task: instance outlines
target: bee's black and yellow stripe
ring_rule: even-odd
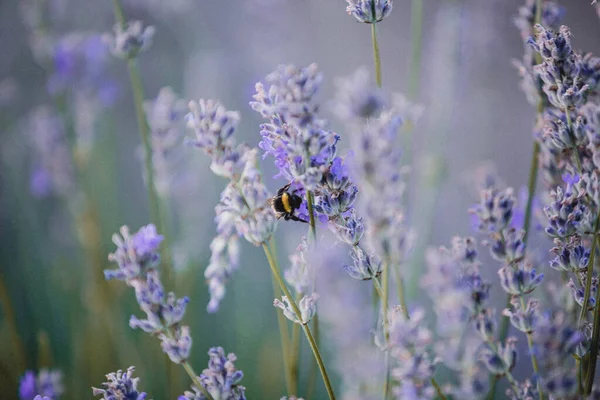
[[[284,210],[288,213],[292,213],[293,211],[292,204],[291,206],[290,199],[290,195],[286,192],[284,192],[281,196],[281,206],[282,204]]]

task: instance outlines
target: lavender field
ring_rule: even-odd
[[[0,400],[111,400],[320,400],[600,399],[600,300],[600,56],[600,5],[590,1],[498,0],[5,0],[0,3],[0,379]]]

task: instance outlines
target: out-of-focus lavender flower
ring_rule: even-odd
[[[367,68],[361,67],[354,72],[351,76],[337,79],[336,82],[337,90],[332,106],[334,112],[339,119],[347,123],[363,119],[367,119],[378,116],[383,109],[388,105],[388,101],[380,89],[374,85],[370,77],[370,74]]]
[[[516,338],[511,337],[507,339],[505,343],[498,343],[488,342],[481,352],[480,357],[481,360],[492,374],[503,375],[510,372],[514,367],[516,363],[518,355],[516,347]]]
[[[152,156],[155,178],[155,185],[158,193],[163,197],[168,196],[171,192],[171,182],[175,174],[178,173],[177,166],[180,161],[178,151],[182,142],[182,133],[178,126],[186,112],[186,103],[176,95],[172,88],[168,87],[162,87],[155,99],[144,103],[144,107],[151,133]]]
[[[34,400],[38,395],[51,400],[57,400],[64,392],[64,387],[62,383],[63,376],[60,371],[56,370],[41,369],[37,375],[32,371],[26,371],[24,375],[21,378],[19,386],[19,394],[20,400]]]
[[[107,381],[102,384],[103,388],[101,389],[93,387],[93,396],[101,396],[104,400],[123,400],[127,399],[134,400],[144,400],[147,398],[147,394],[143,392],[139,392],[137,388],[139,382],[139,378],[132,378],[135,369],[132,365],[125,373],[121,370],[106,375]]]
[[[305,237],[303,237],[301,243],[296,250],[296,252],[292,253],[289,258],[290,263],[290,267],[284,272],[284,276],[287,283],[292,286],[297,294],[305,294],[311,291],[313,284],[313,276],[314,270],[307,260],[307,241]]]
[[[435,372],[435,367],[439,360],[431,354],[430,347],[434,338],[432,333],[425,326],[424,311],[420,309],[414,310],[411,314],[410,319],[406,318],[402,310],[398,308],[389,313],[389,339],[387,347],[393,360],[391,367],[391,375],[397,385],[393,390],[398,399],[408,398],[421,399],[433,399],[436,393],[431,384],[431,379]]]
[[[243,372],[236,369],[234,364],[237,358],[234,353],[229,353],[226,357],[223,348],[219,347],[212,347],[208,353],[209,357],[208,368],[203,370],[199,378],[201,383],[214,399],[233,400],[245,400],[245,388],[239,384],[243,377]],[[203,395],[198,388],[192,386],[193,391],[187,391],[177,400],[206,400],[206,396]]]
[[[45,197],[51,194],[67,197],[72,193],[74,185],[73,178],[73,166],[64,126],[60,118],[53,110],[46,106],[43,106],[34,110],[29,117],[24,127],[31,141],[33,157],[33,169],[30,182],[30,192],[37,197]]]
[[[239,113],[227,110],[218,101],[202,99],[198,102],[190,101],[189,106],[190,112],[187,117],[187,126],[195,131],[196,139],[185,142],[200,149],[212,158],[211,170],[216,174],[228,178],[232,178],[240,173],[244,166],[243,155],[247,148],[243,145],[236,147],[234,135],[240,118]]]
[[[113,54],[118,57],[126,59],[135,58],[138,54],[147,50],[152,45],[152,41],[155,33],[155,29],[152,25],[144,27],[142,21],[130,21],[124,26],[118,23],[114,27],[114,32],[111,34],[105,34],[104,39]]]
[[[117,92],[116,82],[109,76],[107,70],[109,58],[109,52],[100,35],[85,33],[72,33],[61,38],[54,47],[53,58],[54,67],[47,84],[50,94],[55,95],[63,94],[68,90],[84,91],[87,96],[94,96],[102,106],[110,106],[115,100]]]
[[[217,312],[220,302],[225,297],[225,284],[232,274],[239,266],[239,240],[237,235],[217,235],[212,241],[210,246],[211,250],[211,255],[210,262],[204,273],[206,279],[209,285],[209,292],[211,297],[207,307],[208,312]]]
[[[347,0],[348,5],[346,9],[349,15],[354,16],[359,22],[368,23],[376,23],[381,21],[391,13],[393,2],[392,0]]]
[[[299,316],[295,313],[287,296],[283,296],[281,300],[275,299],[273,303],[274,306],[281,309],[286,317],[293,322],[304,325],[308,324],[312,318],[316,313],[316,302],[319,297],[317,293],[313,292],[311,295],[303,296],[298,305],[299,310],[301,315]]]
[[[559,311],[554,313],[544,315],[536,327],[534,334],[534,350],[540,365],[542,386],[549,394],[558,398],[565,398],[573,393],[577,389],[576,368],[569,366],[572,355],[584,339],[584,335],[569,324],[567,315]]]
[[[484,313],[489,293],[490,284],[484,281],[480,274],[480,265],[475,239],[455,237],[452,241],[452,247],[429,251],[426,255],[428,270],[422,281],[423,286],[433,302],[433,308],[436,315],[436,333],[438,337],[435,347],[436,353],[447,367],[458,373],[459,385],[451,388],[450,392],[461,398],[478,398],[485,394],[488,374],[478,361],[478,354],[483,342],[473,325],[473,321],[479,320],[480,313]]]
[[[44,396],[36,395],[33,400],[53,400],[50,397]]]

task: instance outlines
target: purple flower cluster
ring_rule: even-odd
[[[391,13],[393,2],[392,0],[347,0],[348,5],[346,9],[348,14],[355,17],[357,21],[365,23],[376,23],[381,21]]]
[[[219,102],[203,99],[198,102],[189,102],[188,126],[195,131],[196,140],[188,140],[188,144],[198,148],[211,157],[211,169],[215,174],[229,179],[229,183],[221,194],[221,199],[216,208],[217,235],[211,243],[211,261],[204,274],[208,281],[211,299],[207,307],[208,312],[216,312],[225,294],[225,284],[239,264],[238,236],[242,236],[251,243],[258,246],[268,241],[276,227],[276,218],[268,202],[271,196],[262,180],[262,175],[258,168],[257,149],[252,149],[245,144],[237,144],[234,135],[240,118],[237,112],[226,110]]]
[[[126,372],[119,370],[106,375],[107,381],[102,384],[104,388],[92,388],[94,396],[102,395],[102,399],[109,400],[144,400],[147,398],[147,394],[143,392],[139,392],[137,388],[139,380],[139,378],[133,378],[134,366],[128,368]]]
[[[123,26],[118,22],[114,27],[114,34],[106,33],[103,38],[109,47],[114,56],[125,59],[131,59],[137,57],[139,53],[143,52],[151,47],[153,38],[155,33],[155,28],[152,26],[144,26],[141,21],[130,21]]]
[[[141,228],[134,234],[130,236],[129,229],[125,226],[121,228],[121,235],[113,234],[113,241],[117,246],[117,250],[109,256],[109,260],[117,263],[119,268],[115,270],[105,270],[106,279],[117,279],[122,280],[135,290],[136,299],[141,309],[147,315],[145,320],[132,315],[129,324],[131,328],[139,328],[158,337],[161,341],[162,349],[175,364],[186,360],[189,356],[192,344],[192,339],[189,333],[189,327],[180,325],[189,299],[186,297],[178,299],[172,291],[166,295],[156,268],[160,258],[157,251],[164,237],[158,234],[154,225],[148,225]]]
[[[62,383],[63,376],[61,372],[56,370],[41,369],[37,375],[32,371],[26,371],[24,375],[21,378],[19,386],[19,400],[38,400],[38,398],[44,400],[56,400],[60,398],[64,392],[64,387]]]
[[[213,347],[208,352],[209,357],[208,368],[203,370],[202,374],[199,377],[200,382],[206,390],[214,399],[233,400],[245,400],[245,387],[239,384],[243,377],[243,372],[236,369],[234,364],[237,358],[234,353],[230,353],[226,356],[222,347]],[[181,396],[177,400],[205,400],[207,399],[198,388],[192,386],[193,392],[187,391]]]

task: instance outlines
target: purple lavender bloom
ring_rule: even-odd
[[[217,235],[210,244],[211,254],[210,262],[204,273],[206,279],[209,285],[210,300],[207,306],[207,311],[212,314],[218,310],[220,302],[224,298],[226,289],[225,288],[226,283],[233,273],[239,266],[239,240],[237,235],[232,234],[228,235]]]
[[[239,384],[243,377],[243,372],[236,369],[234,364],[237,358],[234,353],[229,353],[226,357],[223,348],[219,347],[212,347],[208,353],[209,357],[208,368],[203,370],[199,378],[201,383],[214,399],[233,400],[245,400],[245,388]],[[206,400],[206,398],[197,387],[192,386],[193,392],[187,391],[181,396],[177,400]]]
[[[586,98],[586,94],[591,87],[585,83],[584,78],[581,74],[581,56],[573,51],[570,40],[571,34],[567,26],[562,26],[557,33],[540,25],[536,25],[535,28],[538,34],[536,39],[531,38],[527,41],[543,58],[543,63],[534,67],[534,72],[541,78],[544,83],[543,89],[552,105],[563,110],[582,105]]]
[[[353,260],[353,264],[348,264],[343,267],[346,272],[353,278],[359,280],[369,280],[377,277],[381,274],[383,266],[381,260],[374,254],[367,252],[358,246],[353,246],[350,253]]]
[[[558,187],[550,193],[551,203],[543,209],[548,219],[548,224],[546,228],[546,233],[552,237],[565,238],[575,234],[585,234],[593,232],[593,228],[596,218],[596,212],[591,208],[587,201],[585,192],[568,194],[560,187]]]
[[[516,347],[516,338],[511,337],[507,339],[504,344],[498,343],[488,342],[481,352],[480,357],[481,360],[492,374],[503,375],[512,370],[516,363],[518,355]]]
[[[32,371],[27,371],[21,379],[19,387],[19,394],[20,400],[34,400],[38,395],[51,400],[57,400],[64,392],[64,387],[62,383],[62,372],[55,370],[41,369],[37,375]]]
[[[103,40],[106,42],[114,56],[125,59],[135,58],[140,53],[145,51],[151,47],[153,38],[155,33],[155,29],[152,25],[144,27],[142,21],[129,21],[124,27],[119,24],[114,25],[114,33],[108,33],[103,36]]]
[[[517,298],[511,299],[512,310],[506,309],[503,310],[503,315],[509,318],[512,325],[521,332],[528,333],[532,333],[540,317],[538,309],[539,305],[537,300],[532,298],[528,299],[525,308],[523,309],[520,302]]]
[[[543,273],[537,274],[535,268],[533,268],[529,262],[523,262],[513,266],[503,266],[498,272],[500,279],[500,283],[503,288],[508,294],[522,296],[531,292],[542,283],[544,275]]]
[[[164,334],[159,335],[159,339],[161,340],[161,345],[163,352],[167,354],[171,361],[177,364],[181,363],[189,358],[192,345],[192,339],[190,335],[190,331],[188,326],[179,326],[173,329],[172,335],[168,336]]]
[[[391,311],[390,316],[388,349],[392,358],[391,375],[398,385],[394,390],[398,398],[433,399],[435,395],[435,391],[431,384],[431,379],[435,372],[435,368],[438,361],[429,350],[434,338],[432,332],[424,326],[425,311],[418,309],[413,311],[410,319],[405,318],[403,312],[398,308]],[[405,397],[409,392],[412,397]]]
[[[156,227],[152,224],[140,228],[134,235],[130,235],[128,226],[123,226],[120,230],[120,235],[114,234],[112,239],[118,249],[113,253],[109,254],[109,260],[118,263],[119,270],[105,270],[105,275],[106,279],[130,280],[143,277],[147,270],[155,267],[160,262],[160,257],[157,251],[164,237],[156,232]]]
[[[562,242],[559,238],[554,239],[555,247],[550,250],[557,256],[552,260],[550,262],[550,266],[555,269],[562,271],[571,271],[578,274],[579,273],[584,272],[588,265],[590,257],[590,249],[585,247],[581,243],[581,238],[571,237],[566,241]]]
[[[21,377],[19,387],[19,394],[20,400],[29,400],[33,399],[37,392],[36,387],[36,377],[34,372],[29,370]]]
[[[44,396],[36,395],[33,400],[53,400],[50,397]]]
[[[281,170],[277,176],[283,177],[288,181],[294,181],[301,184],[303,189],[314,190],[320,182],[323,174],[336,156],[336,145],[340,136],[325,129],[325,123],[317,114],[318,108],[313,99],[320,86],[322,78],[315,63],[305,68],[298,68],[292,65],[283,65],[265,78],[266,84],[270,85],[268,91],[262,83],[257,83],[256,88],[257,93],[252,97],[256,100],[250,103],[251,107],[270,122],[261,126],[262,141],[259,145],[265,152],[265,157],[270,154],[275,158],[275,165]]]
[[[313,282],[312,283],[314,270],[307,260],[307,241],[305,237],[303,237],[301,243],[296,250],[296,251],[289,256],[290,266],[284,273],[285,281],[291,286],[292,286],[297,294],[303,294],[308,293],[312,290]]]
[[[53,73],[50,77],[47,84],[49,93],[53,95],[60,95],[67,91],[82,92],[87,96],[96,98],[102,107],[108,107],[113,104],[118,93],[118,88],[114,80],[109,76],[108,71],[109,51],[99,34],[92,34],[72,33],[62,37],[55,45],[52,53],[54,65]]]
[[[571,326],[565,313],[558,311],[551,314],[545,314],[535,328],[533,340],[534,350],[541,367],[541,380],[543,389],[553,396],[564,398],[576,391],[577,383],[575,375],[576,369],[571,365],[572,355],[584,339],[583,333]]]
[[[507,188],[503,192],[494,187],[482,190],[480,203],[470,210],[471,213],[477,216],[478,220],[478,227],[480,231],[496,232],[500,232],[510,225],[516,200],[512,188]]]
[[[107,374],[106,376],[107,382],[102,383],[103,389],[92,387],[93,395],[97,396],[101,395],[104,400],[117,400],[121,399],[134,400],[144,400],[147,398],[147,394],[143,392],[139,392],[137,388],[139,382],[139,378],[132,378],[135,369],[133,366],[128,368],[125,373],[121,370]]]
[[[359,22],[368,23],[376,23],[381,21],[391,13],[393,4],[393,0],[347,0],[348,5],[346,9],[348,14],[355,17]]]

